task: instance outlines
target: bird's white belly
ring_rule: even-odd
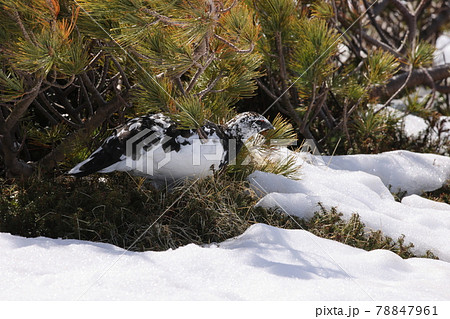
[[[138,159],[134,160],[130,157],[124,157],[124,160],[114,165],[115,167],[109,167],[108,169],[132,171],[140,175],[148,176],[153,179],[174,180],[188,177],[189,178],[204,177],[212,174],[215,170],[219,170],[219,167],[224,158],[224,149],[219,139],[209,139],[206,143],[202,143],[199,139],[189,139],[190,144],[182,145],[177,153],[176,151],[165,152],[161,144],[157,144],[148,151],[141,150],[141,155]]]

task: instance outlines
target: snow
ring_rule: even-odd
[[[43,238],[27,239],[0,233],[0,244],[3,254],[0,263],[2,282],[0,289],[0,298],[4,300],[117,300],[343,300],[448,300],[450,296],[449,285],[450,264],[442,261],[413,258],[405,260],[390,252],[380,250],[368,252],[329,240],[322,239],[302,230],[283,230],[262,224],[258,224],[251,227],[242,235],[219,244],[206,247],[191,245],[163,252],[127,252],[112,245],[91,243],[73,240],[59,240]]]
[[[329,157],[324,155],[321,159],[332,169],[338,170],[361,171],[379,177],[385,186],[390,187],[392,192],[406,191],[410,194],[420,194],[426,191],[431,191],[442,187],[450,177],[450,158],[448,157],[431,154],[420,154],[407,151],[394,151],[373,155],[365,155],[365,154],[354,156],[349,155]]]
[[[440,36],[439,36],[436,41],[436,50],[434,54],[434,64],[436,65],[440,65],[448,63],[450,63],[450,34],[444,34]]]
[[[303,218],[310,218],[319,208],[319,201],[326,208],[336,207],[339,212],[343,213],[343,218],[347,220],[355,213],[359,214],[363,223],[370,229],[378,230],[395,239],[405,234],[405,243],[412,242],[415,246],[413,251],[419,254],[425,254],[429,249],[443,260],[450,261],[450,247],[447,242],[450,237],[450,215],[447,204],[440,204],[410,196],[405,197],[401,203],[396,201],[390,191],[405,191],[410,195],[438,189],[450,179],[450,157],[429,154],[420,154],[404,151],[396,151],[373,155],[358,155],[323,157],[300,153],[297,160],[301,166],[301,175],[299,180],[293,180],[282,176],[259,172],[252,173],[249,179],[254,188],[263,196],[257,205],[265,207],[279,207],[285,213]]]

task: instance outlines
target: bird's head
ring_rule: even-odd
[[[225,128],[226,132],[230,138],[238,139],[244,143],[252,136],[267,130],[274,129],[273,125],[263,116],[257,113],[253,112],[245,112],[239,114],[225,124]]]

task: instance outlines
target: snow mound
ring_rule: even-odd
[[[388,186],[394,191],[402,190],[412,194],[439,188],[450,178],[450,158],[431,154],[419,154],[403,151],[398,151],[374,155],[359,155],[323,157],[300,154],[298,160],[302,166],[300,180],[293,180],[277,175],[260,172],[256,172],[249,176],[249,180],[255,190],[263,196],[257,205],[265,207],[279,207],[285,213],[303,218],[310,218],[319,208],[319,201],[326,208],[336,207],[346,221],[356,212],[369,229],[380,230],[386,235],[396,239],[404,234],[406,243],[411,242],[415,245],[414,251],[418,254],[425,254],[429,249],[443,260],[450,261],[450,247],[447,242],[450,237],[450,204],[438,203],[418,197],[405,197],[401,203],[396,201],[390,192]]]
[[[431,154],[422,154],[405,151],[394,151],[373,155],[349,155],[329,157],[321,157],[325,163],[329,163],[330,168],[336,170],[359,171],[365,172],[379,177],[386,187],[390,186],[392,192],[406,191],[409,194],[420,194],[427,191],[431,191],[442,187],[450,177],[450,157],[442,156]]]
[[[7,234],[0,234],[0,246],[3,256],[0,260],[2,283],[0,287],[0,298],[4,300],[231,300],[449,300],[450,296],[448,288],[450,275],[450,264],[440,261],[425,259],[415,259],[404,260],[389,251],[376,251],[368,252],[318,237],[301,230],[282,230],[262,224],[258,224],[249,228],[243,235],[220,244],[201,247],[192,244],[178,249],[161,252],[127,252],[109,244],[98,244],[73,240],[59,240],[43,238],[27,239]]]

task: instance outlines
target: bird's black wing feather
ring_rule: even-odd
[[[141,149],[147,150],[153,145],[161,140],[162,136],[168,132],[174,132],[176,124],[168,118],[161,114],[155,114],[132,119],[127,122],[123,125],[115,129],[112,135],[105,140],[101,146],[84,161],[80,163],[71,170],[69,174],[80,177],[88,175],[105,169],[124,159],[127,154],[127,141],[133,140],[129,152],[134,159],[139,156]],[[137,144],[139,147],[132,147]]]

